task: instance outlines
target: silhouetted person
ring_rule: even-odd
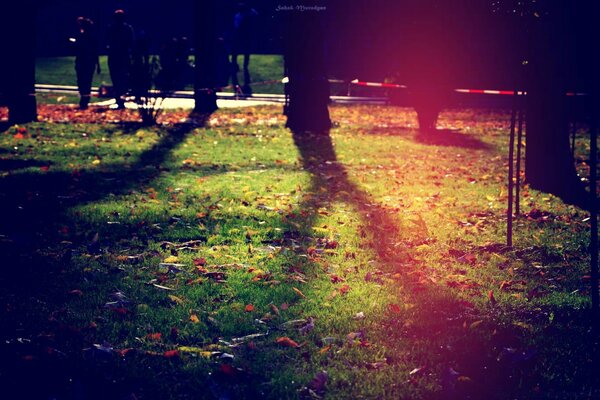
[[[237,60],[239,54],[243,54],[244,59],[243,63],[244,83],[242,90],[246,93],[251,93],[251,86],[250,88],[251,79],[249,71],[250,53],[253,45],[255,20],[258,15],[256,11],[244,3],[239,3],[233,21],[232,48],[231,56],[232,74],[232,84],[237,87],[239,83],[237,75],[239,70],[239,66]]]
[[[77,79],[77,83],[80,96],[80,101],[79,103],[80,109],[87,109],[90,100],[93,75],[95,70],[99,74],[101,70],[99,62],[98,49],[98,42],[93,29],[93,23],[90,19],[83,17],[77,17],[78,31],[75,38],[71,39],[74,43],[75,47],[75,67]]]
[[[189,40],[185,35],[179,38],[177,43],[176,60],[178,75],[177,82],[178,89],[183,89],[185,85],[191,82],[191,75],[189,59],[190,51],[190,45]]]
[[[172,37],[165,43],[161,47],[159,58],[160,64],[160,71],[158,85],[162,90],[173,90],[176,86],[176,82],[179,77],[178,69],[179,67],[178,57],[179,45],[177,37]]]
[[[132,27],[125,22],[125,15],[124,11],[119,9],[114,12],[112,24],[109,29],[108,64],[112,81],[115,100],[117,104],[117,108],[124,108],[124,101],[123,97],[126,93],[128,88],[128,81],[131,68],[131,57],[134,44],[134,32]]]
[[[217,75],[216,78],[216,83],[219,89],[228,85],[229,80],[230,76],[231,66],[225,40],[223,37],[219,37],[215,46],[216,68]]]
[[[145,31],[141,30],[136,36],[136,38],[132,53],[132,56],[131,85],[135,96],[145,96],[151,85],[151,68],[149,50],[149,42]]]

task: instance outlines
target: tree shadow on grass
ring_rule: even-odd
[[[486,143],[470,135],[464,134],[460,130],[444,129],[436,129],[432,131],[423,131],[419,130],[415,136],[415,140],[420,143],[428,145],[437,146],[457,147],[469,149],[482,150],[489,150],[490,146]]]
[[[115,393],[122,393],[122,387],[94,378],[95,370],[84,371],[90,366],[75,364],[64,354],[56,352],[38,360],[36,355],[32,361],[19,355],[28,347],[39,347],[40,343],[63,342],[74,348],[81,346],[82,334],[69,327],[58,325],[43,315],[30,315],[60,306],[67,290],[64,280],[72,257],[72,249],[89,238],[71,236],[66,227],[60,228],[68,220],[66,212],[76,206],[141,189],[161,174],[160,168],[167,158],[186,138],[193,129],[204,126],[210,115],[195,116],[194,122],[174,125],[149,149],[145,151],[132,163],[115,164],[93,171],[57,171],[52,168],[44,172],[19,171],[15,169],[40,165],[38,161],[11,160],[8,166],[12,173],[0,179],[0,258],[2,266],[0,273],[0,318],[2,322],[0,329],[0,381],[5,390],[19,390],[19,398],[48,398],[51,394],[62,393],[64,398],[115,398]],[[87,389],[77,386],[83,383],[74,382],[69,389],[66,378],[78,374],[86,381]],[[40,335],[48,335],[47,339],[33,336],[36,332]],[[101,370],[103,362],[98,365]]]
[[[416,305],[412,311],[397,317],[393,311],[381,317],[380,338],[384,336],[389,355],[388,364],[393,364],[397,354],[412,353],[410,358],[417,369],[414,375],[398,378],[410,384],[433,376],[434,390],[425,397],[445,399],[500,399],[516,397],[535,397],[544,390],[547,394],[559,388],[560,384],[543,386],[541,377],[544,373],[543,363],[552,359],[552,348],[537,349],[526,344],[532,338],[528,330],[500,321],[501,311],[490,304],[487,310],[478,309],[474,304],[459,297],[443,283],[430,278],[426,264],[416,256],[415,247],[427,240],[427,227],[415,228],[399,218],[397,212],[379,205],[371,196],[351,181],[344,166],[338,162],[332,140],[328,133],[318,134],[295,132],[293,138],[301,157],[303,168],[311,173],[311,185],[309,192],[314,194],[299,207],[307,212],[301,225],[309,229],[314,226],[320,208],[339,201],[351,205],[360,217],[362,224],[364,247],[373,251],[380,271],[369,271],[366,276],[392,276],[398,292],[406,303]],[[473,148],[487,148],[484,144],[476,140],[464,140],[463,135],[453,132],[442,132],[442,136],[429,142],[436,145],[458,145]],[[565,325],[559,328],[552,336],[556,342],[568,339],[568,330]],[[590,374],[580,373],[577,379],[589,389],[593,379]],[[583,359],[586,353],[578,349],[578,358]],[[575,323],[581,332],[586,324]],[[545,360],[536,356],[544,352]],[[567,361],[563,356],[555,359]]]
[[[416,128],[400,127],[374,127],[368,129],[364,134],[369,135],[394,136],[404,137],[425,145],[449,147],[454,147],[477,150],[490,150],[492,146],[469,134],[466,134],[456,129],[438,129],[427,131],[423,131]]]

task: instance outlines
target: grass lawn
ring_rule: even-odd
[[[515,247],[505,247],[506,172],[509,114],[482,110],[452,110],[442,114],[438,133],[423,136],[416,131],[416,115],[409,109],[380,106],[334,107],[330,109],[336,126],[329,136],[292,137],[277,106],[219,111],[208,117],[204,127],[186,123],[184,112],[169,113],[160,127],[141,127],[130,112],[72,111],[59,122],[66,108],[45,114],[43,122],[8,128],[0,137],[0,258],[4,267],[0,279],[0,378],[5,392],[14,389],[20,398],[211,399],[215,398],[324,399],[567,399],[598,398],[597,374],[598,336],[589,329],[588,214],[552,196],[523,188],[523,214],[515,221]],[[586,140],[581,135],[577,142],[581,171],[585,172]],[[102,116],[104,124],[84,122]]]
[[[271,83],[265,84],[262,82],[271,81],[280,81],[283,76],[283,57],[276,55],[251,55],[250,67],[250,71],[252,82],[254,83],[252,87],[255,93],[283,93],[283,84],[279,83]],[[74,68],[74,57],[41,57],[36,59],[36,82],[42,84],[70,85],[76,86],[76,76]],[[93,86],[98,86],[102,84],[110,85],[111,81],[106,56],[100,56],[101,74],[94,74]],[[238,63],[241,69],[243,62],[243,58],[241,55],[238,59]],[[243,85],[243,73],[239,72],[238,78]],[[191,90],[193,87],[191,83],[185,88]],[[63,102],[71,99],[63,98]],[[232,91],[230,88],[225,91]]]

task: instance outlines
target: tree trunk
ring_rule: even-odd
[[[527,84],[527,136],[526,159],[526,178],[532,188],[559,196],[566,202],[581,206],[587,206],[587,199],[584,187],[576,172],[573,158],[570,149],[568,124],[569,124],[567,91],[571,89],[570,85],[572,68],[570,64],[573,60],[568,17],[569,13],[561,9],[555,9],[550,15],[540,18],[540,22],[532,25],[532,34],[530,68]]]
[[[9,123],[13,124],[37,121],[37,112],[35,94],[35,36],[36,6],[35,1],[25,0],[13,4],[9,7],[5,7],[1,33],[4,45],[3,53],[6,57],[2,61],[4,65],[2,78],[4,82],[2,89],[4,93],[5,101],[9,109]]]
[[[217,8],[214,0],[196,1],[194,7],[196,24],[195,27],[195,88],[194,93],[195,103],[195,107],[194,111],[202,113],[209,113],[215,111],[218,107],[216,93],[218,72],[217,67],[219,64],[217,58],[218,54],[217,15],[216,16]]]
[[[324,32],[317,12],[292,12],[288,20],[287,29],[285,59],[286,76],[290,79],[285,92],[289,95],[289,102],[285,110],[288,119],[286,126],[296,133],[306,132],[327,133],[331,126],[328,108],[329,96],[329,86],[325,63],[324,44]]]

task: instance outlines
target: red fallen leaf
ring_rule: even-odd
[[[282,346],[287,347],[298,348],[300,347],[298,343],[288,337],[280,337],[276,339],[276,343]]]
[[[203,257],[199,258],[197,258],[193,260],[194,265],[197,266],[202,267],[206,265],[207,264],[207,260]]]
[[[348,293],[351,289],[349,285],[346,284],[339,288],[339,290],[340,294],[344,295]]]
[[[24,135],[22,133],[18,133],[14,135],[13,134],[13,139],[19,140],[24,139]]]
[[[228,364],[221,364],[219,368],[220,372],[226,375],[230,375],[228,376],[234,375],[236,371],[232,365]]]
[[[80,297],[83,296],[83,292],[82,291],[78,289],[75,289],[70,291],[69,290],[68,294]]]
[[[388,310],[391,312],[396,313],[400,313],[401,311],[401,307],[399,305],[395,304],[388,304]]]
[[[40,169],[40,171],[45,172],[49,171],[50,167],[51,166],[41,166]]]
[[[177,350],[168,350],[170,351],[165,351],[163,354],[164,357],[168,359],[177,358],[179,357],[179,351]]]
[[[124,348],[126,349],[116,350],[116,352],[119,356],[124,357],[131,352],[133,352],[136,350],[133,348]]]
[[[286,303],[282,303],[280,306],[280,309],[283,310],[287,310],[289,307],[290,306]]]
[[[477,261],[477,259],[475,255],[469,253],[464,256],[464,258],[468,263],[473,264]]]
[[[146,335],[146,338],[153,341],[161,341],[162,339],[162,333],[158,332],[156,333],[150,333]]]
[[[24,127],[19,127],[16,129],[17,133],[23,134],[23,135],[27,133],[27,129]]]
[[[338,242],[333,240],[331,241],[327,241],[325,245],[325,248],[328,249],[336,249],[338,246]]]
[[[331,282],[335,284],[336,283],[344,282],[346,280],[343,278],[338,276],[338,275],[333,274],[329,277],[331,278]]]
[[[194,279],[190,279],[186,280],[185,284],[188,285],[192,285],[201,284],[203,283],[203,279],[201,278],[198,278]]]
[[[254,311],[255,307],[254,308],[253,304],[250,304],[246,305],[244,309],[246,313],[247,312],[251,312]]]
[[[492,290],[491,289],[488,293],[488,298],[491,304],[494,305],[498,302],[496,300],[494,294]]]
[[[249,343],[248,341],[247,348],[251,350],[256,350],[257,348],[257,347],[254,341],[250,341]]]
[[[128,308],[121,307],[118,307],[110,309],[118,315],[123,316],[124,316],[130,313],[130,310],[126,309]]]

